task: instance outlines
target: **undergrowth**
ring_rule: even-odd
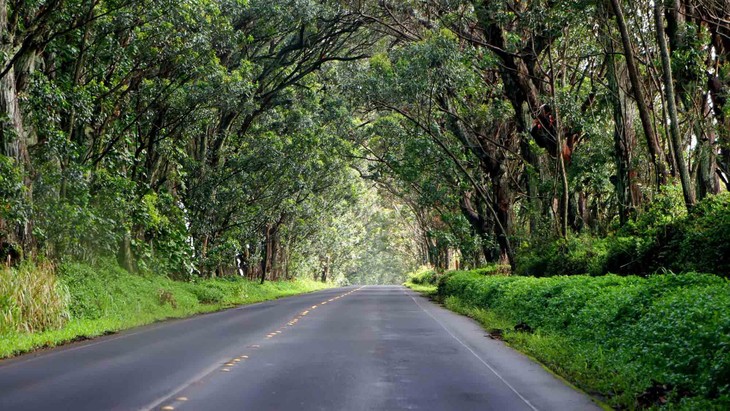
[[[556,239],[548,236],[534,239],[518,250],[516,273],[520,275],[538,276],[569,275],[578,274],[601,275],[608,273],[627,275],[645,275],[668,272],[706,272],[730,278],[730,244],[727,240],[730,235],[730,192],[708,197],[700,202],[687,214],[680,187],[667,186],[654,201],[646,205],[644,211],[605,237],[596,237],[587,233]]]

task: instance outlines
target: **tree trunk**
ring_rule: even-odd
[[[264,240],[262,246],[262,257],[261,264],[260,283],[264,284],[266,277],[270,267],[271,249],[271,225],[266,225],[264,229]]]
[[[720,191],[720,183],[718,175],[716,144],[717,138],[714,126],[710,121],[704,120],[697,135],[699,138],[698,146],[699,154],[698,177],[698,201],[711,194],[718,194]],[[712,113],[707,99],[708,95],[703,95],[704,118],[712,119]]]
[[[663,82],[670,123],[670,141],[672,145],[674,156],[681,182],[686,207],[690,209],[694,206],[696,201],[692,183],[684,156],[684,146],[680,134],[677,110],[672,75],[671,61],[664,31],[663,12],[663,7],[662,0],[655,0],[654,7],[654,13],[656,28],[656,34],[661,56],[661,62],[663,70]]]
[[[493,253],[492,248],[488,246],[488,239],[495,234],[493,218],[490,218],[490,213],[482,212],[481,207],[479,207],[480,197],[476,196],[476,207],[472,202],[472,192],[463,192],[460,204],[460,208],[464,216],[470,224],[475,233],[483,240],[482,252],[487,262],[497,262],[499,257]]]
[[[640,191],[636,181],[636,172],[633,168],[633,155],[637,142],[633,125],[635,117],[633,106],[625,91],[627,84],[625,72],[617,67],[612,41],[609,38],[606,57],[608,61],[608,83],[611,94],[614,122],[614,136],[615,158],[617,174],[614,183],[618,201],[619,220],[622,225],[627,222],[630,214],[640,203]]]
[[[495,207],[498,223],[495,227],[497,239],[500,249],[500,253],[499,264],[509,265],[513,271],[515,268],[515,258],[510,239],[513,227],[512,220],[512,208],[513,198],[511,190],[509,186],[509,179],[505,172],[499,172],[492,180],[493,194],[496,207]]]
[[[634,57],[634,53],[629,34],[619,0],[610,0],[611,7],[616,19],[622,41],[629,77],[636,102],[643,130],[646,138],[650,156],[657,175],[657,185],[665,185],[668,173],[665,163],[663,151],[652,126],[650,112],[645,99],[642,86]]]
[[[17,75],[15,68],[11,66],[7,72],[0,80],[0,154],[11,159],[23,176],[26,190],[23,199],[28,205],[32,204],[32,181],[28,175],[30,164],[27,133],[23,123],[23,118],[19,104],[19,91],[17,85]],[[0,226],[5,227],[4,232],[0,232],[0,243],[7,243],[14,252],[22,254],[26,257],[31,253],[31,222],[27,219],[22,222],[12,222],[0,221]],[[0,0],[0,52],[7,57],[15,54],[12,34],[7,32],[7,8],[5,0]]]
[[[117,256],[117,260],[120,266],[128,271],[133,273],[137,272],[137,268],[135,259],[133,253],[132,248],[131,233],[127,230],[125,230],[120,246]]]
[[[320,260],[322,264],[321,271],[321,275],[320,279],[322,283],[326,282],[329,274],[331,257],[328,254],[325,258],[320,257]]]

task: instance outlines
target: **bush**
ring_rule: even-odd
[[[425,285],[427,284],[432,285],[436,284],[438,279],[438,275],[435,270],[429,268],[424,266],[419,269],[413,273],[409,274],[408,279],[411,283],[421,285]]]
[[[679,251],[672,255],[677,257],[671,266],[676,270],[692,270],[717,273],[726,276],[730,276],[730,223],[730,193],[725,193],[715,196],[711,196],[696,205],[688,217],[678,224],[678,230],[682,234],[673,239],[672,248]]]
[[[562,353],[530,352],[588,389],[614,398],[619,405],[632,407],[641,394],[658,384],[666,388],[674,404],[694,404],[707,400],[713,402],[730,397],[730,282],[717,276],[704,274],[656,275],[645,278],[633,276],[561,276],[548,278],[483,276],[473,272],[456,272],[444,276],[439,283],[439,297],[446,299],[457,298],[460,304],[482,310],[486,310],[513,325],[523,324],[542,338],[557,338],[565,348]],[[514,332],[511,341],[521,341],[524,337]]]
[[[525,276],[533,276],[540,277],[544,276],[589,274],[596,275],[602,274],[607,250],[607,240],[599,239],[586,235],[572,236],[567,239],[559,239],[536,245],[525,250],[517,255],[517,274]]]

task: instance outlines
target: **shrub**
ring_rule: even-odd
[[[409,280],[411,283],[420,285],[431,284],[431,285],[436,284],[438,279],[438,275],[435,270],[429,268],[424,266],[409,275]]]
[[[678,250],[676,261],[673,261],[673,268],[679,270],[712,272],[726,276],[730,276],[730,216],[730,193],[726,193],[715,196],[711,196],[696,205],[688,217],[678,224],[681,235],[675,238],[673,242],[673,249]]]
[[[561,239],[545,242],[541,242],[519,253],[517,259],[517,274],[525,276],[533,276],[540,277],[544,276],[590,274],[594,275],[603,274],[607,249],[607,240],[595,238],[588,235],[580,236],[572,236],[567,239]]]
[[[687,215],[680,190],[672,186],[666,188],[635,220],[631,221],[607,238],[599,239],[584,235],[555,240],[539,241],[521,250],[517,256],[517,274],[538,277],[546,276],[583,274],[598,275],[613,273],[625,275],[648,275],[669,270],[676,272],[706,272],[730,277],[730,222],[730,193],[710,196],[702,201]]]

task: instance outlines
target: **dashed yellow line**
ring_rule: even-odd
[[[230,372],[232,367],[239,364],[243,360],[248,359],[249,355],[242,355],[231,360],[224,364],[224,368],[221,368],[221,372]],[[349,295],[358,290],[364,288],[364,286],[359,288],[334,297],[320,303],[321,306]],[[295,325],[298,321],[309,313],[309,310],[304,310],[299,316],[294,318],[287,323],[287,325],[291,326]],[[282,333],[282,329],[267,334],[265,338],[269,339],[277,335]],[[167,405],[160,408],[161,410],[170,411],[176,409],[171,405]],[[188,397],[176,397],[174,401],[183,402],[188,401]],[[248,347],[253,349],[260,348],[260,344],[253,344],[248,346]],[[316,309],[319,305],[312,305],[311,310]]]

